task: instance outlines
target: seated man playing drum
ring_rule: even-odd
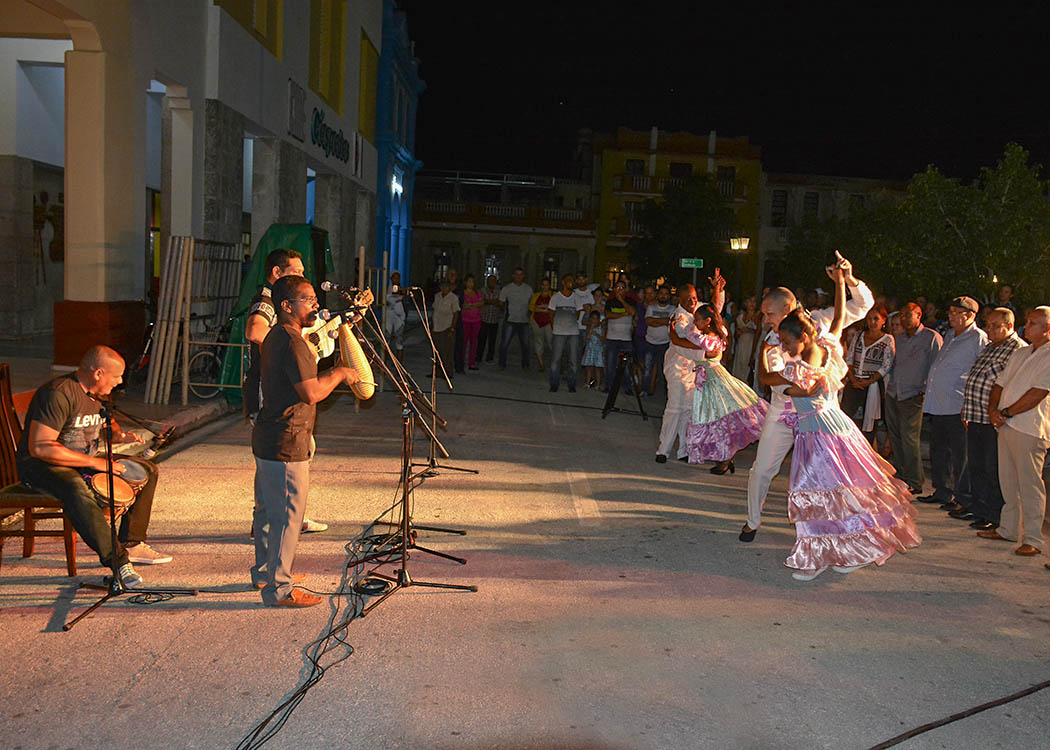
[[[17,448],[17,466],[20,479],[26,485],[50,494],[59,499],[74,529],[97,554],[103,565],[110,566],[114,557],[121,582],[129,589],[143,581],[131,563],[154,564],[171,562],[173,558],[152,549],[145,541],[158,475],[156,465],[143,459],[123,457],[114,463],[114,498],[121,501],[120,487],[124,489],[124,513],[120,521],[116,551],[112,549],[109,519],[108,481],[91,482],[94,474],[106,481],[107,462],[104,452],[104,420],[101,415],[101,403],[122,380],[125,364],[122,357],[110,347],[95,345],[85,354],[76,371],[51,380],[35,392],[26,415],[26,427]],[[133,442],[141,439],[114,427],[114,442]],[[125,475],[138,489],[131,493],[119,475]],[[101,441],[103,454],[98,456]]]

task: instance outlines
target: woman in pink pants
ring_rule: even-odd
[[[467,274],[464,280],[463,306],[461,315],[462,329],[463,360],[468,362],[468,370],[479,370],[476,364],[477,352],[477,344],[482,322],[481,315],[483,297],[482,293],[475,288],[475,277],[471,274]],[[469,361],[466,353],[469,349]]]

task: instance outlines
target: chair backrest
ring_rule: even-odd
[[[16,459],[16,448],[22,432],[22,427],[15,412],[12,399],[10,371],[8,363],[0,363],[0,486],[7,486],[18,482]]]

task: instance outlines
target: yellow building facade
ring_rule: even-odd
[[[581,147],[587,149],[587,138],[592,139],[593,166],[591,172],[592,189],[598,198],[599,216],[597,225],[594,273],[598,279],[629,270],[628,244],[641,230],[638,215],[646,200],[661,198],[668,187],[700,174],[710,174],[736,215],[736,235],[749,237],[749,248],[739,259],[744,293],[749,293],[756,285],[757,258],[760,248],[760,199],[762,180],[761,148],[750,143],[748,137],[719,137],[714,130],[707,135],[663,132],[654,127],[648,132],[621,128],[614,134],[581,134]],[[667,269],[670,280],[683,276],[681,269]],[[728,251],[729,236],[724,240]]]

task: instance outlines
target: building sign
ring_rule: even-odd
[[[305,139],[305,125],[306,121],[305,108],[306,91],[293,80],[289,79],[288,133],[302,143]]]
[[[346,164],[350,162],[350,143],[344,135],[342,130],[336,131],[325,123],[325,113],[314,107],[313,112],[311,132],[311,142],[323,150],[326,157],[333,156]]]

